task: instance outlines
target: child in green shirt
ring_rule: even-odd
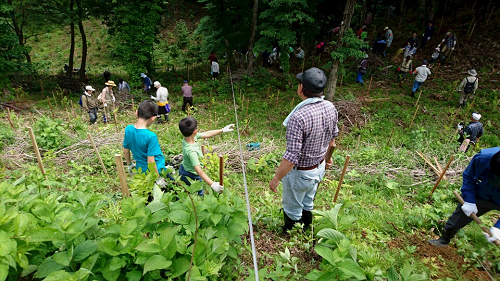
[[[182,181],[189,185],[191,185],[187,178],[200,181],[204,181],[211,186],[214,191],[221,193],[223,189],[219,182],[213,182],[202,169],[202,165],[199,158],[203,156],[200,146],[197,141],[200,138],[209,138],[222,133],[233,131],[234,124],[227,125],[222,129],[209,131],[202,133],[198,133],[196,118],[190,117],[185,117],[179,123],[179,128],[184,137],[182,145],[183,161],[179,169],[179,173]],[[199,195],[203,195],[203,190],[200,190]]]

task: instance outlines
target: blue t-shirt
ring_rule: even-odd
[[[154,156],[155,162],[159,173],[160,172],[165,169],[165,159],[160,147],[157,135],[148,129],[138,129],[133,125],[128,125],[125,130],[125,134],[123,143],[123,147],[132,151],[133,157],[136,162],[136,166],[137,170],[141,169],[144,174],[148,169],[147,156]]]

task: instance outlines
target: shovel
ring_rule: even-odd
[[[493,236],[489,229],[487,227],[481,226],[482,224],[481,220],[476,216],[477,215],[473,213],[469,216],[479,225],[480,225],[481,229],[491,237]],[[454,194],[457,199],[462,205],[466,203],[465,202],[461,196],[459,195],[457,191],[453,191]],[[500,241],[498,240],[497,240],[493,242],[495,245],[500,246]]]

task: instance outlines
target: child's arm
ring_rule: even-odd
[[[222,129],[216,130],[212,130],[205,132],[199,134],[201,138],[209,138],[218,135],[218,134],[228,132],[233,131],[234,124],[231,124],[226,126]]]
[[[198,165],[194,167],[194,168],[196,172],[207,184],[211,186],[213,183],[213,182],[208,176],[202,169],[200,165]]]
[[[154,172],[159,176],[160,176],[156,165],[155,158],[154,156],[147,156],[147,160],[148,164],[149,167],[149,163],[154,163]]]
[[[132,163],[130,151],[129,149],[124,148],[123,151],[125,159],[128,165],[131,165]]]

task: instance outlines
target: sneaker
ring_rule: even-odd
[[[449,246],[447,245],[451,242],[441,237],[438,239],[436,239],[428,240],[428,243],[435,246],[442,247]]]

